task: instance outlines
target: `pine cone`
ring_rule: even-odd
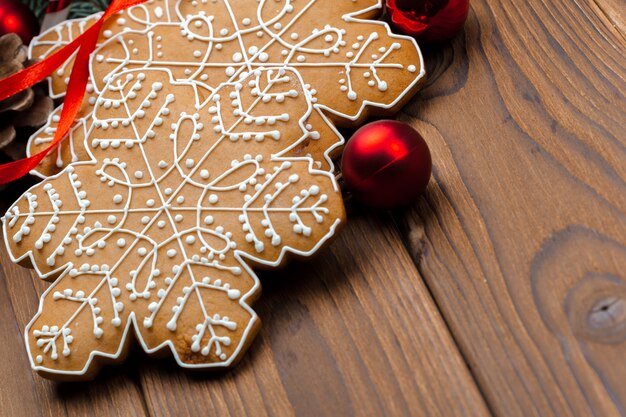
[[[0,102],[0,163],[5,163],[17,160],[25,157],[28,139],[35,130],[45,124],[49,115],[53,109],[54,103],[48,95],[47,80],[36,85]],[[0,36],[0,79],[7,77],[30,65],[35,62],[28,59],[28,51],[18,35],[11,33]],[[0,185],[4,197],[8,197],[8,192],[20,193],[28,186],[32,185],[32,179],[28,178],[9,184],[12,186]]]
[[[33,131],[44,124],[53,108],[53,101],[47,94],[45,82],[22,91],[0,102],[0,152],[4,160],[11,161],[25,157],[25,149],[28,138]],[[0,79],[7,77],[30,65],[34,62],[29,60],[27,48],[22,42],[19,36],[13,33],[9,33],[0,37]]]

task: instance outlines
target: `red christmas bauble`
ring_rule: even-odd
[[[439,43],[451,39],[460,31],[467,17],[469,9],[469,0],[387,0],[386,5],[394,28],[403,33],[415,37],[419,42],[427,44]]]
[[[350,192],[363,203],[374,208],[391,209],[409,205],[425,190],[431,174],[432,164],[429,148],[420,134],[410,126],[404,123],[392,120],[382,120],[365,125],[358,130],[347,143],[342,158],[342,173]]]
[[[17,34],[22,40],[25,45],[28,45],[33,37],[39,33],[39,22],[31,10],[24,4],[17,0],[0,0],[0,36],[12,32]]]

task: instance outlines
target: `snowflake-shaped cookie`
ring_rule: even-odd
[[[345,217],[341,196],[332,172],[332,156],[343,142],[333,123],[357,124],[369,113],[389,112],[400,105],[419,84],[423,72],[418,49],[412,40],[390,34],[386,24],[355,17],[373,17],[380,3],[374,1],[298,0],[236,2],[213,0],[167,2],[156,0],[122,13],[106,25],[101,44],[91,58],[91,83],[69,142],[72,152],[49,156],[43,166],[61,170],[24,194],[3,218],[5,240],[14,261],[32,265],[41,277],[55,282],[43,296],[39,311],[25,330],[32,367],[43,375],[67,379],[92,378],[102,363],[123,359],[133,334],[148,354],[170,349],[180,366],[194,368],[227,367],[239,360],[260,326],[251,304],[259,294],[259,282],[250,267],[280,267],[289,254],[308,258],[334,236]],[[52,135],[59,116],[52,115],[50,122],[31,142],[31,151],[45,145],[45,134]],[[64,69],[53,76],[53,89],[62,95]],[[76,23],[70,23],[56,33],[67,34]]]

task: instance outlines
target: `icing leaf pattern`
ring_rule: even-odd
[[[88,83],[83,104],[76,117],[75,125],[57,147],[55,151],[49,153],[32,173],[42,178],[56,174],[69,163],[86,159],[86,152],[83,146],[83,138],[75,133],[81,133],[77,126],[84,124],[84,119],[90,116],[96,96],[92,84]],[[68,44],[90,27],[99,19],[102,13],[98,13],[84,18],[68,20],[52,27],[34,38],[29,45],[29,56],[34,59],[43,60]],[[98,45],[110,38],[123,29],[144,29],[156,21],[163,20],[164,16],[157,17],[154,5],[141,4],[118,13],[118,17],[106,21],[99,36]],[[60,104],[51,114],[46,124],[31,136],[27,148],[27,155],[31,156],[48,147],[55,133],[62,107]],[[55,99],[64,98],[74,60],[73,56],[49,76],[49,96]]]

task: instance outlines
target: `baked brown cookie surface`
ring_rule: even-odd
[[[419,87],[423,74],[421,56],[413,40],[391,34],[385,23],[362,19],[375,17],[380,5],[375,1],[194,1],[154,1],[130,9],[109,21],[102,43],[92,56],[90,89],[70,140],[80,141],[80,153],[55,155],[58,172],[25,193],[3,218],[5,240],[13,260],[35,268],[41,277],[53,281],[25,334],[32,367],[45,376],[60,379],[92,378],[103,363],[123,360],[133,334],[147,353],[171,352],[181,366],[191,368],[226,368],[239,360],[259,329],[259,319],[250,306],[259,295],[260,285],[251,268],[279,268],[289,256],[309,257],[330,241],[346,218],[340,192],[333,174],[332,158],[344,142],[333,124],[358,125],[368,114],[393,112]],[[58,117],[52,116],[49,125],[39,133],[53,134]],[[31,151],[46,142],[34,140]]]

